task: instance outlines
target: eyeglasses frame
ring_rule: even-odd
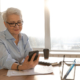
[[[11,27],[15,27],[16,25],[21,26],[17,24],[19,23],[18,22],[13,24],[15,24],[15,26],[11,26]],[[12,23],[6,22],[7,23],[10,25]],[[20,22],[23,24],[23,21]]]

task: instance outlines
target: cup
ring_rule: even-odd
[[[48,59],[49,57],[49,49],[43,49],[44,59]]]

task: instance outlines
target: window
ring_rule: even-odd
[[[12,0],[14,1],[10,0],[1,0],[1,12],[2,12],[8,8],[9,7],[14,7],[18,8],[22,11],[23,17],[23,19],[24,23],[22,32],[27,34],[30,40],[31,46],[35,49],[43,50],[43,48],[48,48],[53,51],[55,50],[60,51],[60,50],[64,51],[73,50],[71,51],[76,50],[76,51],[80,50],[80,1],[78,0]]]
[[[51,42],[51,49],[54,50],[80,50],[80,0],[49,0],[48,5],[48,6],[50,13],[50,26]]]

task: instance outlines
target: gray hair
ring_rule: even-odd
[[[20,10],[16,8],[9,8],[4,12],[3,12],[2,16],[5,23],[7,20],[8,15],[15,14],[20,16],[20,17],[22,21],[22,14]]]

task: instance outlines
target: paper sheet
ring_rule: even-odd
[[[15,76],[28,75],[33,75],[44,74],[53,73],[53,67],[51,66],[47,66],[37,65],[35,68],[27,70],[20,71],[14,70],[8,70],[7,75],[8,76]]]

